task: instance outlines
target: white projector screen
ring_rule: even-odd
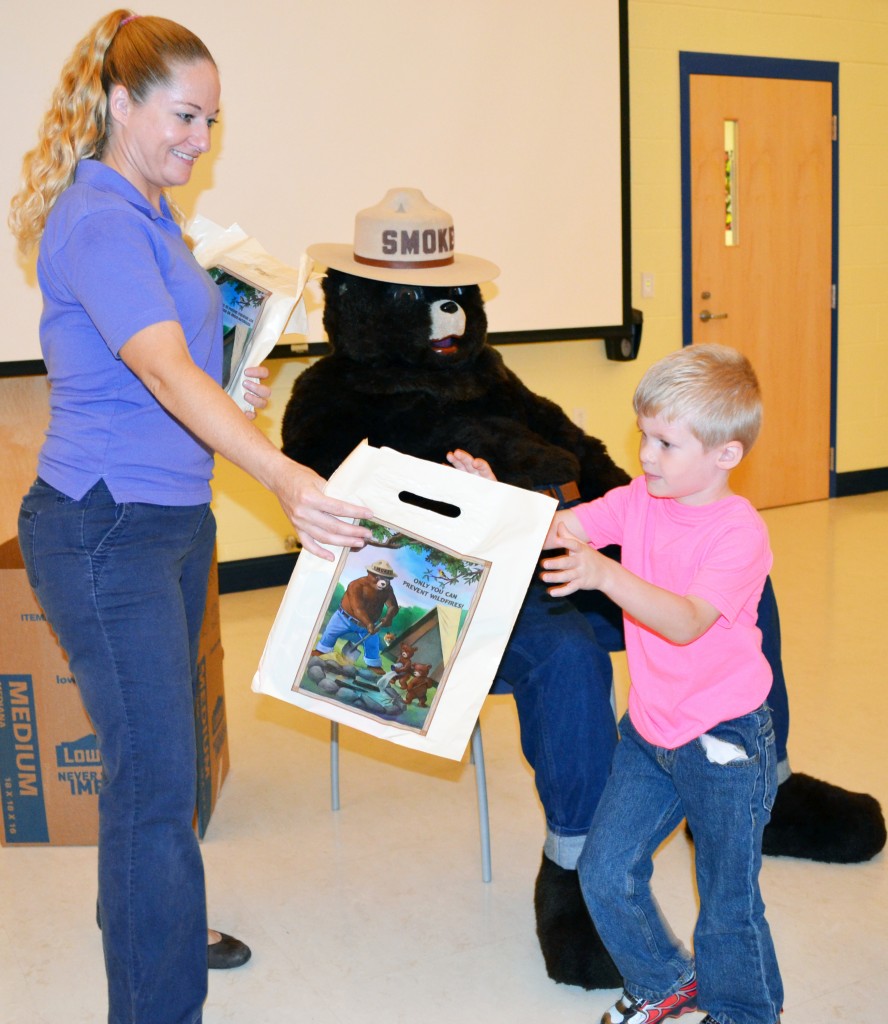
[[[211,152],[197,164],[190,184],[173,195],[188,217],[198,212],[224,226],[236,222],[280,260],[297,266],[303,249],[315,242],[351,242],[356,211],[377,203],[392,186],[415,187],[454,216],[457,249],[498,263],[502,275],[484,291],[493,342],[625,336],[630,321],[626,0],[556,0],[544,5],[524,0],[451,0],[443,5],[411,0],[254,1],[226,9],[215,0],[153,0],[147,12],[183,21],[207,43],[222,73],[222,109]],[[22,155],[31,147],[63,62],[92,24],[112,8],[99,0],[47,0],[37,9],[18,0],[4,12],[4,37],[9,41],[0,70],[3,93],[9,98],[0,164],[3,208],[18,186]],[[0,246],[0,293],[5,323],[0,338],[0,375],[41,372],[38,329],[41,302],[32,258],[21,260],[7,231]],[[319,288],[308,296],[311,343],[323,341]]]

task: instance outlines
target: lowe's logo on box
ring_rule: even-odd
[[[80,739],[56,744],[56,762],[59,770],[57,777],[59,782],[68,783],[72,795],[94,795],[98,793],[102,780],[102,767],[101,756],[95,734],[88,734]]]

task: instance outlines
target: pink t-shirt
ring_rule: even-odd
[[[722,614],[705,634],[686,646],[670,642],[624,614],[626,648],[630,674],[629,714],[634,726],[649,743],[671,749],[695,739],[719,723],[752,712],[765,701],[772,683],[771,669],[761,650],[761,634],[756,625],[757,607],[772,561],[766,526],[747,499],[732,495],[705,506],[687,506],[673,499],[649,496],[643,476],[611,491],[600,499],[573,508],[594,547],[621,544],[623,566],[644,580],[681,595],[692,595],[708,601]]]

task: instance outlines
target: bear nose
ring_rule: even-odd
[[[457,303],[451,300],[442,303],[440,307],[441,311],[448,314],[452,314],[458,311],[459,307]]]

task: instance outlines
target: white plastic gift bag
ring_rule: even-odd
[[[285,333],[308,334],[308,322],[302,295],[314,262],[304,253],[298,269],[286,265],[268,253],[255,238],[249,236],[235,223],[225,229],[199,214],[188,226],[188,234],[193,242],[193,253],[199,264],[207,270],[220,289],[223,305],[223,359],[222,386],[245,412],[253,407],[244,399],[243,386],[246,368],[260,365]]]
[[[458,471],[385,448],[374,448],[362,441],[329,479],[326,493],[373,509],[371,542],[359,551],[343,549],[334,563],[302,550],[253,679],[253,690],[403,746],[457,760],[461,760],[509,637],[558,502],[553,498]]]

